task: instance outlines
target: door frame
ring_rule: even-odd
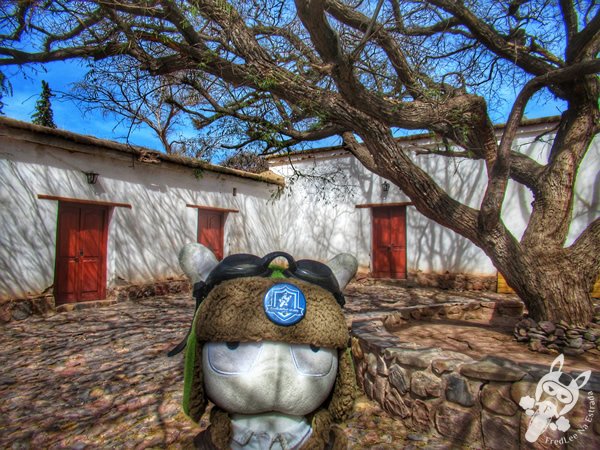
[[[65,201],[62,200],[58,202],[57,217],[57,225],[55,245],[56,250],[55,254],[54,283],[54,294],[56,305],[58,306],[63,304],[102,300],[106,299],[108,240],[108,228],[113,208],[105,204],[96,204],[89,202]],[[98,299],[91,299],[85,300],[78,298],[72,301],[64,301],[59,298],[59,275],[61,271],[66,269],[59,265],[59,251],[61,244],[61,237],[62,211],[65,206],[76,207],[82,209],[100,209],[104,211],[104,218],[102,225],[100,248],[99,281],[99,290]]]
[[[80,205],[91,205],[104,206],[108,208],[108,213],[106,217],[106,233],[105,241],[108,248],[108,231],[114,210],[114,208],[120,207],[118,208],[132,209],[132,205],[124,202],[119,202],[66,197],[54,195],[37,193],[38,200],[53,201],[57,202],[56,216],[55,214],[57,229],[56,227],[55,246],[54,271],[54,275],[53,279],[54,283],[53,290],[56,290],[56,263],[58,248],[58,235],[59,231],[58,226],[58,210],[61,202],[72,203]],[[104,298],[106,298],[106,291],[107,287],[106,283],[107,273],[107,268],[108,250],[106,249],[105,257],[104,282]]]
[[[371,267],[370,276],[374,278],[405,279],[407,278],[408,268],[407,259],[407,228],[406,223],[407,207],[410,203],[393,203],[391,204],[385,204],[369,205],[370,209],[371,225]],[[375,268],[376,236],[374,214],[376,210],[382,210],[385,209],[402,209],[402,224],[404,236],[404,252],[403,256],[404,262],[404,270],[401,272],[381,272],[383,271],[375,272]]]
[[[237,209],[216,207],[200,205],[191,204],[187,204],[186,207],[197,209],[198,211],[196,215],[196,231],[195,242],[199,242],[200,234],[200,215],[202,211],[210,212],[215,213],[221,213],[222,217],[221,228],[221,244],[223,253],[222,257],[225,257],[225,227],[227,219],[229,213],[237,213],[240,211]],[[216,255],[218,259],[218,255]]]
[[[225,227],[226,213],[221,211],[217,211],[203,208],[204,209],[198,209],[197,227],[196,238],[196,242],[197,242],[209,248],[209,244],[205,242],[201,242],[201,235],[202,231],[201,216],[206,215],[218,216],[219,218],[218,241],[218,248],[211,250],[219,261],[223,259],[225,250],[224,240],[225,232]]]

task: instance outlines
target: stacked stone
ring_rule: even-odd
[[[380,322],[371,321],[354,322],[352,329],[352,349],[359,385],[368,397],[378,402],[385,411],[398,418],[424,442],[441,435],[458,445],[462,442],[469,448],[480,448],[503,450],[527,448],[546,450],[565,446],[549,447],[547,443],[567,439],[578,445],[569,448],[585,449],[600,448],[600,413],[597,409],[600,387],[600,380],[595,373],[586,385],[591,392],[581,391],[579,400],[568,416],[572,426],[566,434],[549,428],[543,438],[533,444],[524,439],[531,417],[519,406],[520,398],[535,393],[537,381],[548,372],[535,365],[522,364],[491,356],[478,360],[459,352],[423,347],[411,342],[402,342]],[[407,319],[414,311],[408,308],[397,313],[394,320],[388,315],[388,325]],[[565,342],[570,339],[564,329]]]
[[[596,307],[596,311],[592,321],[587,327],[570,327],[564,320],[557,323],[546,321],[537,322],[530,318],[525,318],[519,321],[515,326],[514,335],[518,342],[528,343],[530,350],[542,353],[561,353],[571,356],[576,356],[588,352],[594,353],[600,355],[600,307]]]

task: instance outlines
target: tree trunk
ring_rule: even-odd
[[[509,285],[513,288],[527,307],[530,317],[537,321],[547,320],[554,322],[564,321],[570,325],[585,327],[590,323],[594,313],[592,299],[590,293],[595,277],[589,277],[589,271],[584,270],[570,258],[566,255],[548,251],[544,254],[536,255],[529,255],[523,258],[526,262],[517,257],[512,259],[508,264],[497,264],[502,267],[501,272]]]
[[[600,233],[600,222],[591,225],[571,247],[562,248],[564,237],[552,239],[542,232],[534,237],[533,233],[526,244],[518,242],[500,220],[492,229],[482,229],[477,222],[478,211],[455,201],[409,158],[383,126],[379,126],[376,120],[365,121],[354,126],[368,124],[361,131],[364,147],[356,143],[346,142],[352,152],[368,169],[395,183],[410,197],[419,212],[469,239],[485,252],[525,304],[531,317],[537,321],[546,320],[556,322],[563,320],[573,326],[588,326],[593,316],[593,308],[590,291],[597,276],[600,265],[597,240]],[[570,201],[562,201],[570,212]],[[341,116],[344,109],[339,108]],[[570,196],[568,192],[560,195]],[[360,115],[356,112],[352,117]]]

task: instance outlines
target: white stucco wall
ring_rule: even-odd
[[[131,204],[132,208],[114,207],[109,224],[107,266],[107,282],[109,287],[118,282],[139,283],[182,276],[177,261],[178,251],[184,243],[196,241],[198,209],[185,206],[189,204],[220,208],[238,209],[240,213],[228,213],[225,225],[225,253],[248,252],[262,254],[265,242],[274,240],[268,235],[271,231],[260,217],[260,212],[271,207],[267,204],[278,186],[233,176],[206,171],[197,179],[192,168],[167,163],[155,164],[140,163],[130,156],[103,152],[92,154],[66,151],[58,148],[4,137],[0,141],[0,297],[22,297],[41,293],[53,285],[55,260],[58,201],[38,199],[39,194],[68,198]],[[99,172],[98,182],[94,185],[87,184],[84,172]],[[232,196],[233,188],[237,189],[237,196]]]
[[[71,151],[7,134],[0,137],[0,299],[37,295],[51,288],[54,281],[58,201],[38,199],[39,194],[67,198],[131,204],[132,208],[113,207],[109,225],[107,267],[107,282],[109,287],[119,283],[141,283],[182,276],[176,257],[182,244],[196,241],[198,210],[186,204],[240,210],[226,215],[224,255],[242,252],[261,256],[271,251],[285,250],[298,259],[307,258],[325,261],[341,252],[349,252],[357,257],[362,270],[369,271],[371,264],[371,210],[356,205],[410,202],[408,198],[393,184],[387,194],[382,192],[382,179],[368,171],[349,153],[339,150],[271,160],[273,170],[287,177],[286,187],[277,198],[278,186],[260,181],[207,171],[197,178],[192,168],[169,163],[153,164],[139,162],[133,155],[111,151],[72,151],[80,147],[71,144]],[[407,206],[407,265],[410,272],[463,272],[493,275],[497,272],[488,257],[466,239],[424,217],[412,206]],[[420,154],[414,160],[436,179],[457,200],[477,208],[485,191],[486,173],[481,161],[450,160]],[[600,215],[600,141],[596,140],[582,163],[578,177],[573,223],[568,242],[572,242],[585,226]],[[518,239],[522,234],[531,211],[531,193],[510,181],[503,211],[503,221]],[[553,124],[540,124],[521,131],[515,145],[536,159],[544,162],[549,148],[548,140],[534,141]],[[98,184],[88,185],[83,172],[94,171],[100,174]],[[429,145],[428,140],[410,141],[413,146]],[[294,169],[306,175],[297,179],[292,176]]]
[[[283,230],[295,230],[284,234],[280,244],[283,249],[295,255],[325,260],[340,252],[348,252],[356,255],[363,270],[369,270],[371,263],[371,210],[367,208],[356,208],[355,205],[395,203],[411,201],[393,184],[386,196],[381,190],[383,179],[367,170],[350,154],[339,150],[271,160],[272,170],[286,177],[287,186],[279,205]],[[479,248],[463,237],[423,216],[412,206],[407,206],[407,271],[438,272],[460,272],[495,276],[496,270],[490,260]],[[484,164],[480,161],[412,154],[414,161],[435,179],[454,199],[478,209],[485,192],[487,177]],[[600,140],[595,140],[579,170],[573,224],[569,238],[570,243],[593,220],[600,215]],[[502,217],[507,227],[518,239],[522,235],[531,211],[531,193],[515,183],[510,181],[505,200]],[[519,130],[514,147],[540,161],[545,161],[549,150],[549,141],[553,136],[548,134],[539,142],[535,138],[551,130],[554,124],[544,123]],[[431,145],[430,141],[423,139],[409,142],[414,148]],[[309,176],[301,177],[290,184],[294,170]]]

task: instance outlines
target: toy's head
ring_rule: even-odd
[[[274,412],[294,416],[308,416],[313,421],[329,422],[344,420],[351,410],[355,394],[355,377],[347,345],[349,338],[346,322],[341,308],[345,302],[341,290],[356,272],[356,260],[350,255],[339,255],[327,264],[308,260],[296,261],[287,253],[275,252],[261,258],[248,254],[232,255],[218,263],[209,250],[199,244],[185,246],[180,255],[180,263],[193,282],[197,303],[197,311],[187,343],[184,394],[184,412],[197,422],[204,412],[210,400],[221,410],[231,415],[240,414],[248,415]],[[286,258],[287,268],[273,268],[272,261],[277,258]]]
[[[535,398],[536,402],[545,401],[554,403],[555,417],[562,416],[571,410],[575,405],[579,396],[579,389],[587,383],[591,374],[589,370],[584,372],[574,379],[568,374],[562,372],[562,368],[564,361],[564,355],[560,354],[553,362],[549,372],[540,379],[536,387],[536,391]]]

